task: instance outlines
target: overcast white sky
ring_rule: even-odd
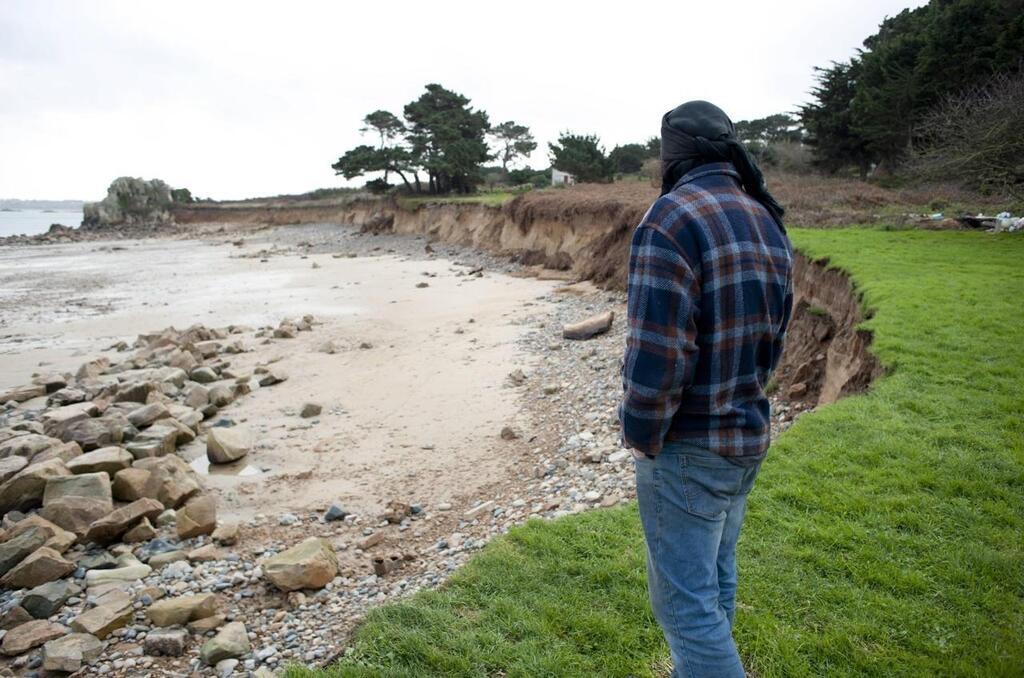
[[[485,2],[190,2],[1,0],[0,5],[0,197],[100,199],[115,176],[158,177],[201,195],[220,199],[295,192],[343,184],[329,166],[345,150],[363,141],[358,131],[364,114],[381,107],[397,113],[431,81],[466,94],[496,122],[512,119],[530,126],[540,144],[531,164],[547,166],[547,145],[562,130],[599,134],[606,148],[656,135],[663,112],[687,100],[701,98],[717,103],[736,120],[790,110],[808,97],[813,66],[848,58],[884,17],[923,3],[894,0],[812,0],[596,3],[519,0],[501,4]]]

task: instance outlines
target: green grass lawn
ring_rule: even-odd
[[[873,318],[865,324],[875,332],[874,350],[891,372],[864,395],[852,397],[801,418],[774,446],[753,491],[739,549],[741,576],[736,637],[748,666],[759,676],[1024,676],[1024,236],[953,232],[793,229],[792,239],[801,250],[851,272]],[[373,611],[356,635],[350,655],[327,676],[663,676],[667,650],[647,606],[641,535],[635,505],[547,522],[534,521],[492,542],[443,587]]]
[[[404,197],[398,198],[399,207],[406,210],[412,211],[423,205],[431,203],[440,204],[480,204],[490,206],[499,206],[515,197],[516,193],[505,191],[495,191],[491,192],[483,192],[467,195],[420,196]]]

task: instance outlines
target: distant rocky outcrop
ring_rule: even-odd
[[[119,177],[112,182],[104,199],[98,202],[86,203],[83,208],[83,228],[102,228],[112,226],[147,226],[151,227],[173,223],[173,216],[170,209],[173,202],[172,189],[167,183],[159,179],[146,180],[132,177]]]

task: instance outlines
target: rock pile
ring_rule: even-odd
[[[36,374],[30,383],[0,393],[0,514],[0,652],[12,658],[11,668],[74,672],[103,659],[111,638],[135,637],[140,622],[147,622],[142,651],[155,656],[180,656],[193,635],[213,634],[226,620],[215,592],[175,595],[190,589],[145,585],[144,580],[177,566],[220,558],[217,546],[236,543],[238,525],[218,524],[216,498],[205,490],[201,479],[175,450],[205,433],[211,462],[233,462],[248,453],[252,436],[240,427],[206,429],[202,422],[249,390],[283,382],[288,376],[275,366],[258,367],[249,374],[233,370],[228,356],[246,350],[240,337],[248,329],[234,326],[223,330],[194,326],[182,331],[171,329],[139,337],[131,354],[119,363],[103,357],[86,363],[74,374]],[[329,543],[319,542],[284,551],[268,570],[268,578],[285,590],[322,587],[336,576],[338,566]],[[204,643],[199,655],[211,665],[249,652],[245,625],[234,621]],[[309,317],[255,333],[257,337],[311,329],[314,319]]]

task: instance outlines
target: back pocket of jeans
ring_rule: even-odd
[[[680,455],[680,470],[687,511],[692,514],[711,519],[722,519],[736,497],[741,493],[745,468],[727,463],[722,465],[697,463],[687,455]]]

